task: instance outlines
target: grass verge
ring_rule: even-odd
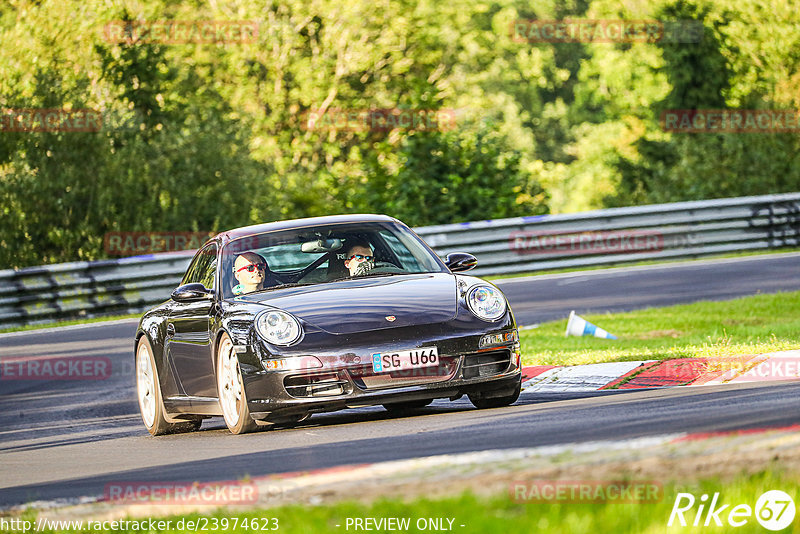
[[[355,519],[380,521],[390,518],[406,521],[407,528],[379,529],[372,522],[370,530],[381,532],[396,531],[414,532],[443,530],[467,534],[506,532],[569,533],[606,532],[630,533],[734,531],[738,533],[767,532],[758,522],[756,514],[777,516],[781,510],[788,516],[790,511],[786,506],[772,502],[756,509],[758,498],[768,490],[781,490],[796,499],[800,485],[796,479],[774,470],[735,477],[731,480],[703,479],[686,483],[652,480],[629,480],[628,484],[643,484],[657,489],[649,494],[654,497],[645,502],[617,502],[610,500],[595,502],[574,502],[568,498],[572,491],[565,491],[563,499],[538,501],[512,498],[532,496],[530,483],[547,483],[551,481],[519,480],[511,485],[526,484],[526,491],[512,490],[505,494],[481,497],[469,492],[448,498],[403,500],[399,499],[382,499],[370,503],[346,502],[322,505],[295,505],[241,512],[220,511],[212,515],[192,514],[162,518],[170,523],[158,532],[187,532],[212,531],[212,526],[217,525],[216,531],[245,532],[278,526],[277,531],[289,534],[308,534],[365,531],[355,526]],[[691,493],[695,498],[694,506],[682,513],[688,527],[681,527],[676,516],[672,528],[667,527],[678,493]],[[711,499],[718,493],[716,508],[728,505],[718,516],[722,526],[717,526],[713,518],[709,518],[709,527],[703,527]],[[733,521],[745,521],[743,526],[735,528],[729,524],[732,508],[744,504],[751,509],[750,515],[741,514]],[[612,488],[620,485],[619,481],[585,481],[613,498]],[[44,529],[39,532],[96,532],[84,520],[83,529],[57,530]],[[708,495],[696,529],[691,526],[700,509],[702,495]],[[115,530],[119,532],[142,532],[137,527]],[[679,508],[688,504],[688,497],[682,497]],[[795,521],[781,532],[792,532]]]
[[[694,357],[711,357],[755,354],[800,348],[800,292],[786,292],[774,294],[759,295],[718,302],[705,302],[621,313],[584,316],[587,320],[618,336],[618,341],[591,337],[565,337],[566,319],[542,324],[538,328],[520,331],[524,365],[572,365],[618,361],[653,360]]]

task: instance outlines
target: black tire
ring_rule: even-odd
[[[388,404],[384,404],[383,406],[389,413],[395,413],[411,411],[423,408],[432,403],[433,399],[424,399],[422,400],[410,401]]]
[[[143,422],[149,433],[154,436],[174,433],[189,432],[199,429],[202,423],[201,419],[186,422],[172,423],[168,422],[160,388],[160,382],[151,344],[146,336],[142,336],[137,344],[136,357],[136,374],[137,398]]]
[[[517,401],[521,392],[521,381],[519,382],[511,395],[496,397],[485,397],[480,393],[472,393],[468,394],[468,397],[471,402],[476,408],[481,409],[496,408],[508,406]]]
[[[227,428],[234,434],[242,434],[255,431],[258,427],[257,423],[251,418],[244,389],[237,357],[228,334],[223,334],[217,347],[217,388],[219,401]]]

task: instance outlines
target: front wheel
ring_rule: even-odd
[[[166,420],[166,412],[163,404],[158,373],[153,354],[152,348],[146,336],[142,336],[137,344],[136,357],[136,369],[137,397],[143,422],[150,434],[155,436],[172,433],[186,432],[196,430],[200,427],[201,420],[176,423],[171,423]]]
[[[495,408],[504,407],[512,404],[518,400],[521,392],[521,382],[517,384],[517,385],[513,393],[510,395],[495,397],[486,397],[479,393],[472,393],[468,394],[468,398],[475,407],[479,409]]]
[[[230,337],[224,333],[218,348],[217,373],[217,381],[219,401],[227,427],[234,434],[241,434],[251,432],[257,429],[257,424],[250,416],[240,371],[239,362]]]

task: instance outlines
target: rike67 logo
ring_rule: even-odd
[[[692,493],[678,493],[668,520],[667,526],[720,527],[740,527],[745,525],[754,518],[763,527],[771,531],[783,530],[792,524],[796,514],[795,504],[791,496],[781,490],[770,490],[762,494],[757,500],[754,508],[747,504],[732,505],[728,503],[723,504],[718,492],[713,494],[709,500],[709,494],[703,494],[698,500]]]

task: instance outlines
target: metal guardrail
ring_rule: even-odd
[[[800,246],[800,193],[782,194],[608,209],[572,214],[516,218],[426,227],[415,230],[441,255],[460,250],[469,251],[479,259],[476,275],[497,275],[553,269],[608,265],[649,260],[690,258],[743,251]]]
[[[479,276],[528,272],[552,269],[617,264],[649,260],[691,258],[732,252],[800,246],[800,193],[783,194],[609,209],[573,214],[536,216],[423,227],[414,229],[442,256],[455,251],[468,251],[478,257],[478,268],[471,272]],[[82,262],[0,271],[0,328],[122,313],[136,313],[167,299],[181,278],[191,258],[191,251],[184,254],[174,253],[90,262]]]
[[[192,257],[191,253],[173,254],[88,262],[78,262],[0,271],[0,328],[48,323],[58,320],[95,317],[112,314],[138,313],[151,306],[167,299],[180,280]]]

